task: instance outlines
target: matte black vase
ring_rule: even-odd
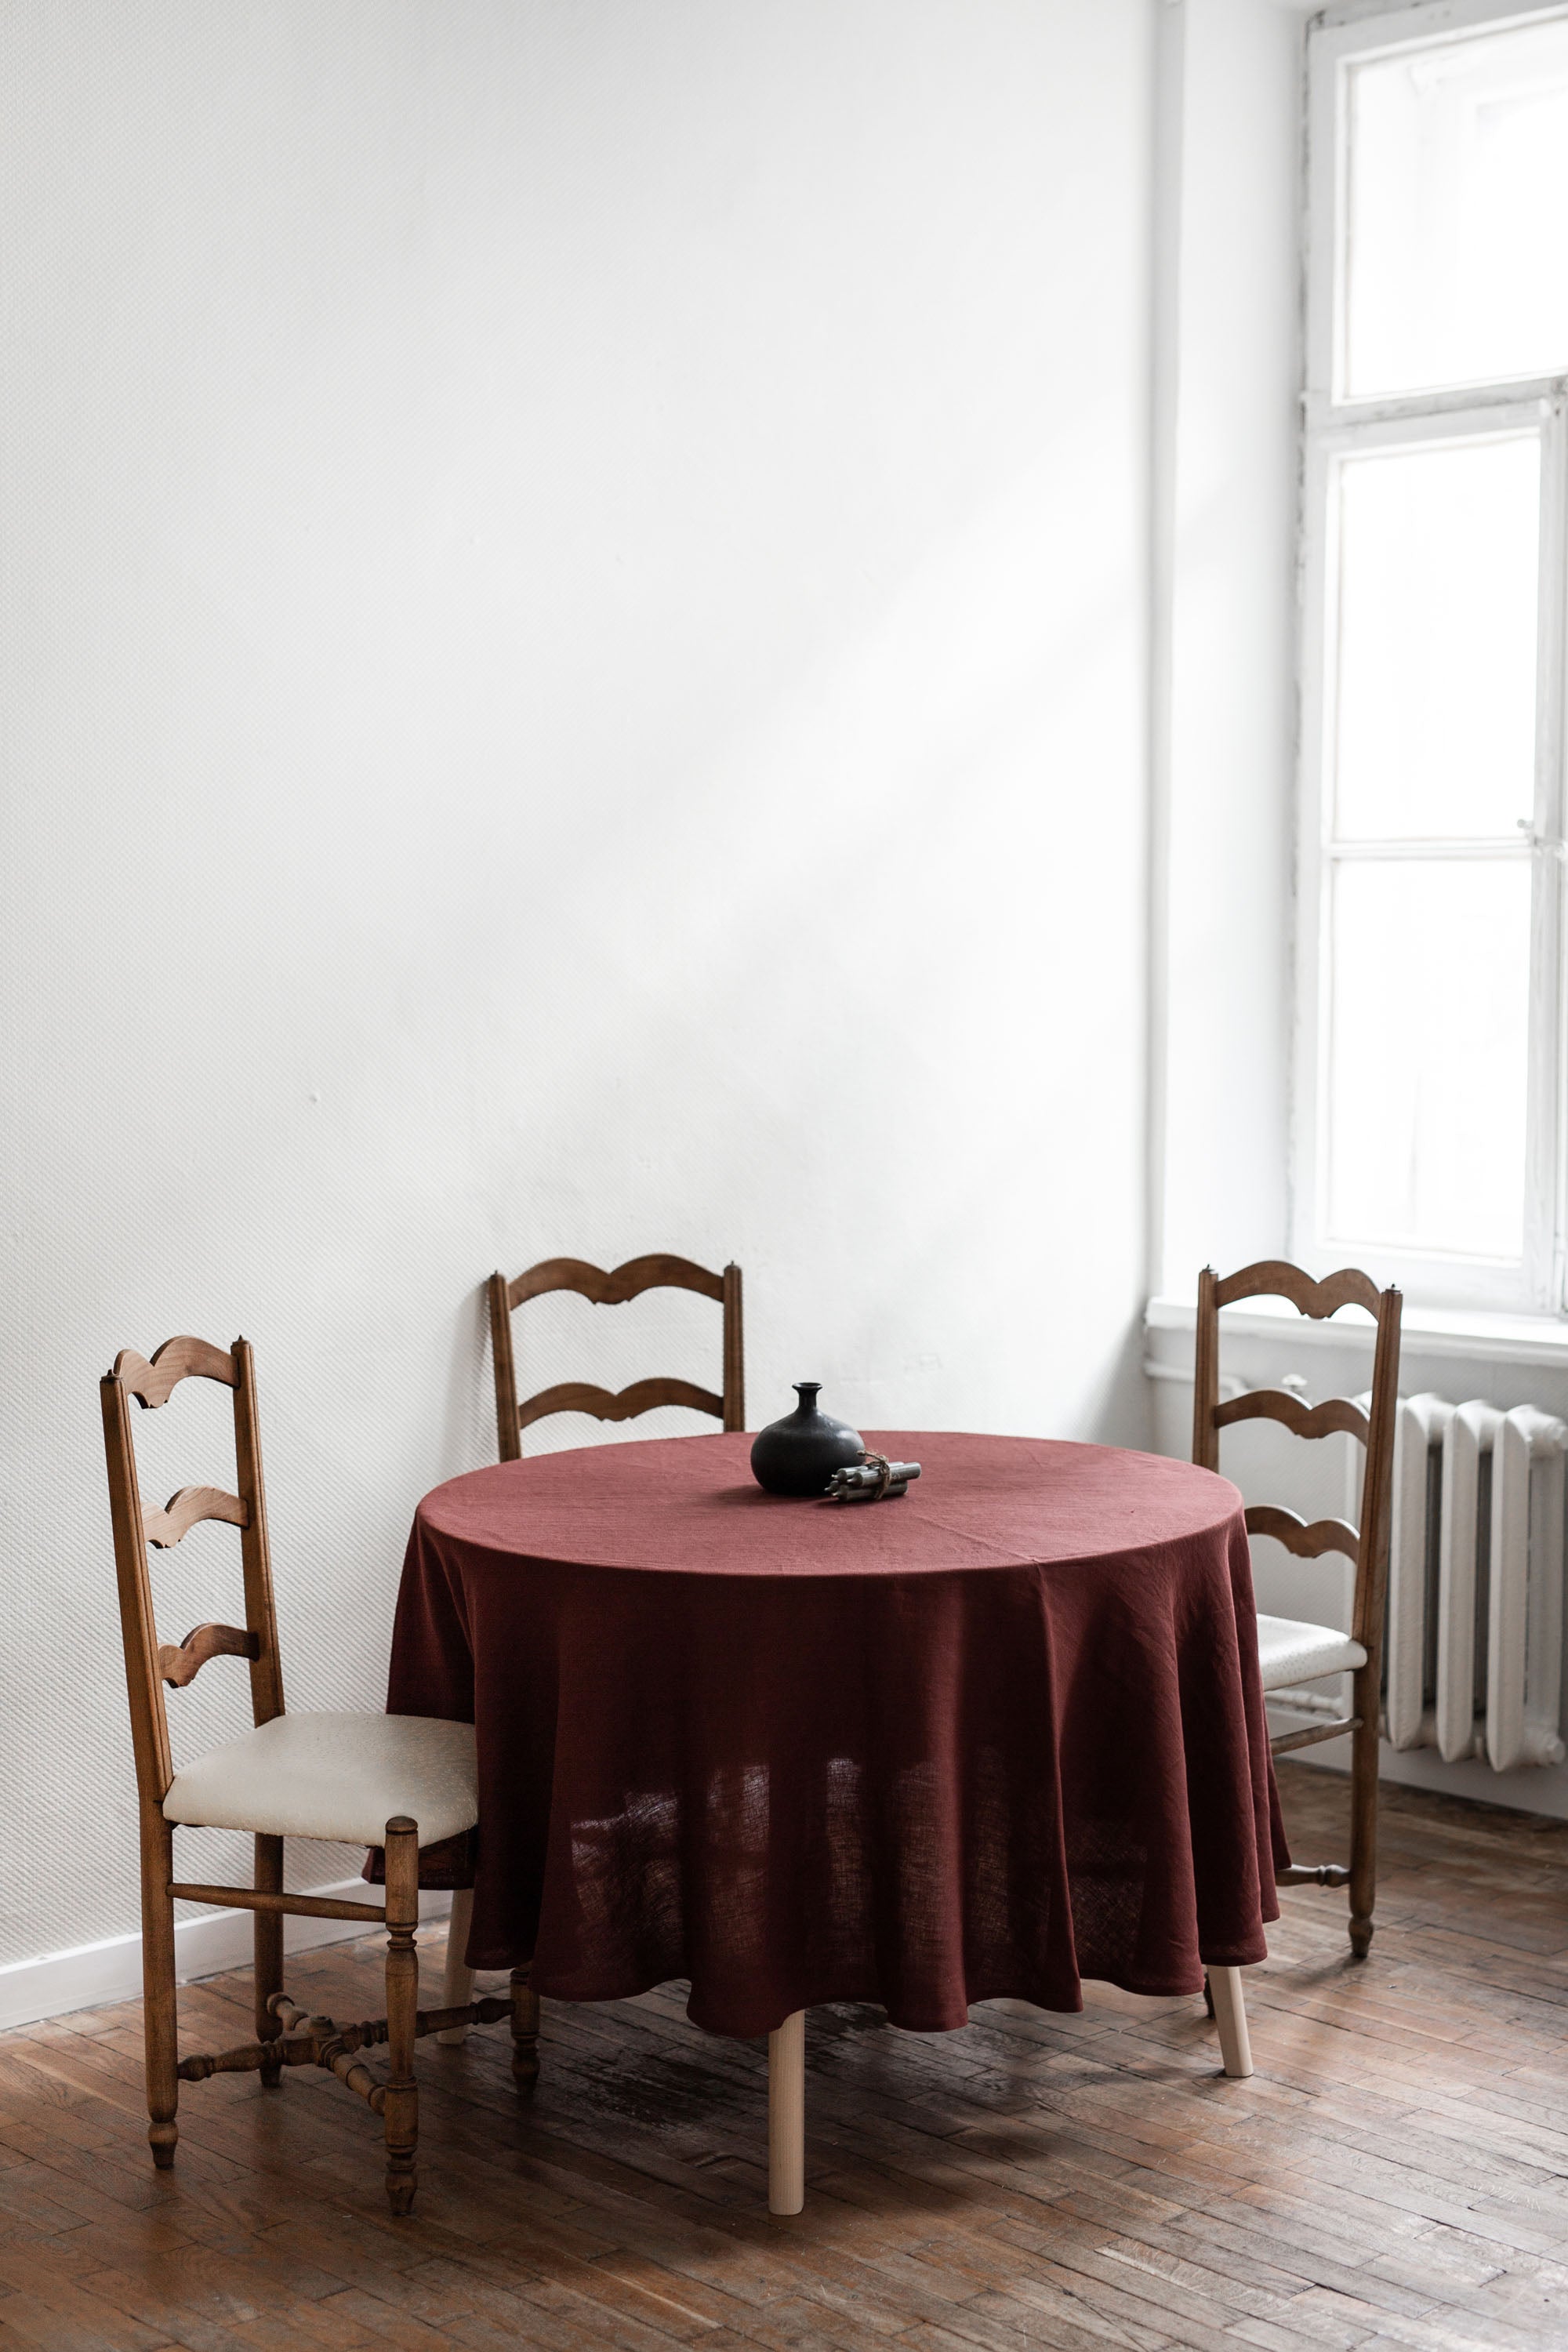
[[[801,1402],[795,1411],[764,1428],[753,1441],[750,1464],[757,1482],[771,1494],[796,1496],[822,1496],[835,1471],[859,1462],[865,1447],[858,1432],[816,1409],[820,1382],[794,1383]]]

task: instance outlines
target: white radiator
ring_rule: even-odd
[[[1386,1735],[1396,1749],[1435,1745],[1446,1760],[1484,1756],[1494,1770],[1563,1762],[1565,1752],[1560,1730],[1563,1602],[1565,1423],[1525,1405],[1505,1412],[1478,1400],[1456,1405],[1429,1393],[1400,1401],[1396,1433],[1385,1674]]]

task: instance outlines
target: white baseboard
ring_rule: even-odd
[[[1499,1774],[1481,1759],[1444,1760],[1434,1748],[1395,1751],[1385,1739],[1380,1747],[1379,1780],[1553,1819],[1568,1819],[1568,1765],[1517,1768]],[[1347,1738],[1325,1742],[1291,1757],[1289,1760],[1332,1771],[1349,1773],[1352,1745]],[[1291,1717],[1289,1727],[1295,1727],[1297,1718]]]
[[[140,1935],[135,1933],[0,1967],[0,2031],[85,2009],[97,2009],[142,1997],[142,1949]],[[249,1964],[253,1952],[252,1913],[237,1910],[211,1910],[176,1922],[175,1932],[176,1979],[183,1984]],[[304,1950],[361,1937],[374,1930],[363,1921],[285,1916],[285,1950]],[[362,1879],[357,1877],[306,1890],[314,1896],[361,1901],[376,1899]],[[451,1906],[449,1893],[424,1892],[420,1903],[422,1925],[445,1916]]]

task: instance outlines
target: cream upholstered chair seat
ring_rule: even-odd
[[[472,1726],[422,1717],[322,1713],[277,1716],[232,1743],[210,1752],[176,1773],[162,1805],[169,1822],[380,1846],[390,1819],[405,1815],[417,1823],[420,1846],[435,1843],[472,1827],[478,1819],[475,1733]]]
[[[1356,1670],[1367,1664],[1367,1650],[1349,1636],[1329,1627],[1259,1614],[1257,1620],[1263,1688],[1266,1693],[1341,1672]]]

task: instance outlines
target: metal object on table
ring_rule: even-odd
[[[868,1449],[864,1451],[859,1463],[837,1469],[823,1495],[837,1503],[896,1498],[906,1494],[909,1483],[921,1475],[920,1463],[893,1463],[885,1456]]]

